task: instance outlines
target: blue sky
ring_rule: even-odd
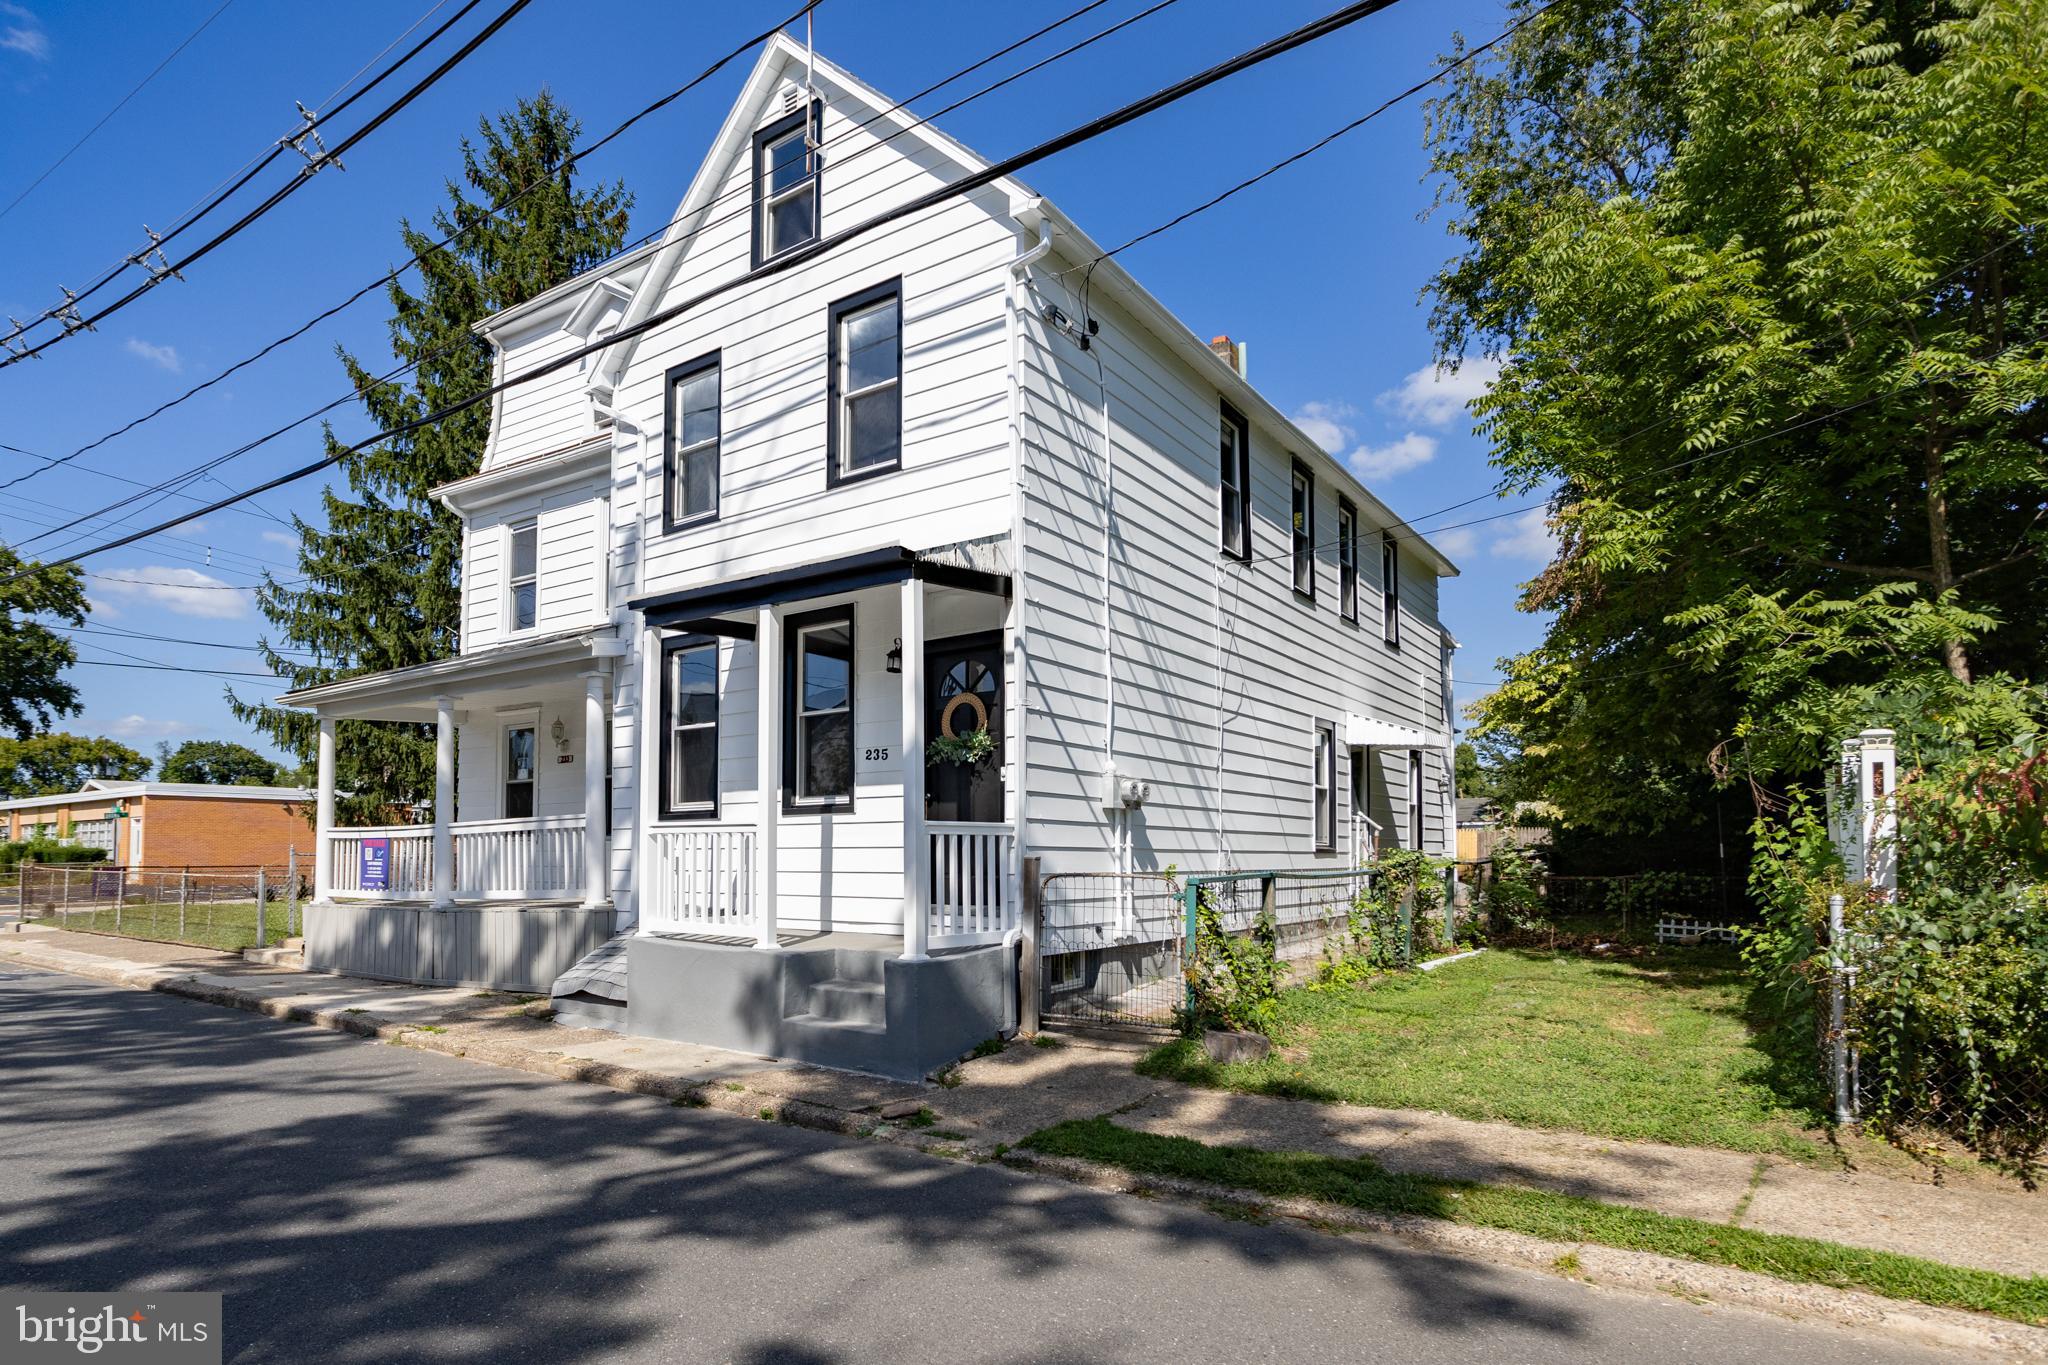
[[[424,225],[475,121],[546,85],[584,120],[587,141],[795,6],[789,0],[704,7],[641,3],[606,11],[600,28],[571,0],[538,0],[470,60],[295,197],[189,272],[38,361],[0,371],[0,443],[61,457],[273,339],[402,260],[394,227],[402,215]],[[1199,334],[1227,332],[1249,344],[1249,377],[1406,517],[1486,493],[1494,479],[1462,403],[1485,379],[1483,361],[1450,378],[1433,373],[1421,288],[1452,247],[1430,205],[1418,99],[1209,213],[1128,252],[1121,261]],[[28,319],[130,252],[274,138],[422,15],[431,0],[356,0],[348,6],[234,0],[177,58],[0,221],[0,313]],[[1503,23],[1498,0],[1436,0],[1403,5],[1032,169],[1025,177],[1104,243],[1122,242],[1309,144],[1428,73],[1456,29],[1483,41]],[[225,648],[81,633],[83,714],[62,728],[112,735],[147,751],[160,739],[256,739],[228,714],[219,676],[102,666],[142,661],[231,671],[261,668],[246,648],[264,626],[245,590],[265,566],[289,576],[295,542],[281,522],[318,508],[318,481],[306,481],[85,564],[94,611],[87,628],[207,641]],[[343,394],[337,344],[388,366],[382,300],[376,295],[202,396],[50,474],[0,494],[0,537],[12,544],[132,490],[130,485],[222,453]],[[221,0],[85,4],[0,0],[0,203],[13,199],[216,9]],[[1324,12],[1330,0],[1180,0],[1119,34],[945,117],[946,131],[992,158],[1018,149]],[[1079,0],[989,7],[910,0],[825,0],[816,15],[818,49],[893,97],[916,91],[1063,14]],[[1496,657],[1534,644],[1540,623],[1513,610],[1518,587],[1548,556],[1540,513],[1436,532],[1516,504],[1486,502],[1420,523],[1465,572],[1443,586],[1443,619],[1460,641],[1461,702],[1487,688]],[[624,180],[636,196],[633,237],[667,220],[746,73],[741,61],[584,163],[585,176]],[[214,498],[312,458],[320,443],[311,424],[230,463],[192,493]],[[1146,7],[1146,0],[1112,0],[1071,26],[918,105],[921,113]],[[354,407],[335,413],[336,433],[354,440],[372,429]],[[10,477],[38,462],[0,449],[0,472]],[[130,516],[147,525],[181,506],[175,501]],[[260,679],[237,679],[254,696],[276,690]]]

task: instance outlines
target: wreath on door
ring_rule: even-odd
[[[994,693],[994,677],[985,666],[965,660],[951,668],[942,685],[942,691],[949,694],[939,713],[939,734],[928,741],[925,752],[928,766],[949,762],[967,766],[983,766],[994,756],[997,745],[989,726],[989,705],[980,692]]]

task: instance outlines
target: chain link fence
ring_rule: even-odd
[[[1495,867],[1490,860],[1457,864],[1464,913],[1485,916],[1487,942],[1533,947],[1586,949],[1601,944],[1633,945],[1737,943],[1742,930],[1758,921],[1741,878],[1687,872],[1651,872],[1615,875],[1536,874],[1537,902],[1512,918],[1488,912]]]
[[[1926,942],[1844,931],[1842,897],[1832,897],[1825,940],[1826,984],[1818,1015],[1819,1052],[1838,1125],[1868,1124],[1912,1151],[1934,1152],[1953,1140],[2032,1183],[2039,1177],[2048,1148],[2048,1049],[2037,1046],[1980,1053],[1964,1018],[1944,1018],[1940,963],[1929,961]]]
[[[1056,873],[1043,878],[1038,901],[1040,1016],[1052,1022],[1166,1031],[1176,1028],[1188,995],[1188,886],[1192,884],[1215,909],[1226,935],[1248,936],[1263,911],[1272,913],[1277,955],[1297,979],[1306,979],[1329,951],[1353,946],[1354,914],[1373,887],[1376,871],[1365,868],[1333,873],[1250,871],[1222,874],[1132,874]],[[1401,907],[1397,926],[1375,926],[1399,942],[1389,945],[1388,959],[1403,964],[1414,961],[1419,937],[1424,949],[1452,941],[1459,916],[1472,913],[1451,897],[1419,934],[1408,906]]]
[[[67,930],[170,942],[225,951],[274,946],[301,933],[301,908],[310,894],[311,860],[294,857],[279,865],[218,867],[118,867],[90,864],[22,864],[10,898],[19,920]]]

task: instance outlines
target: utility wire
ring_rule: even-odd
[[[174,262],[165,259],[151,270],[150,278],[89,316],[78,314],[76,304],[114,279],[119,269],[82,294],[67,298],[66,304],[41,316],[37,321],[61,320],[65,329],[37,344],[14,350],[0,360],[0,369],[30,359],[76,333],[94,328],[97,323],[130,304],[168,278],[175,277],[253,224],[303,187],[327,164],[338,164],[341,157],[409,105],[472,54],[529,5],[533,0],[512,0],[503,11],[419,81],[334,146],[315,155],[307,153],[307,164],[285,183],[228,226]],[[307,126],[284,140],[253,169],[215,199],[215,205],[230,196],[300,136],[316,134],[317,128],[330,115],[309,119]],[[413,54],[409,54],[344,100],[343,107],[366,94]],[[473,0],[413,50],[417,51],[481,1]],[[173,233],[153,242],[150,254],[157,253]],[[142,265],[141,256],[130,260]]]
[[[216,20],[234,1],[224,0],[206,18],[66,150],[0,209],[0,220],[4,218],[79,150]]]
[[[249,356],[137,418],[58,459],[54,463],[64,463],[134,429],[290,343],[418,265],[429,253],[447,247],[454,239],[453,235],[441,240]],[[742,53],[782,31],[811,11],[821,0],[813,0],[780,23],[736,47],[690,81],[636,113],[602,137],[568,154],[549,172],[484,212],[486,217],[500,215],[533,191],[550,181],[555,169],[588,157],[646,117],[669,104],[717,72]],[[1106,0],[1091,1],[884,109],[826,141],[817,151],[823,152],[913,102],[959,80],[1100,7]],[[892,133],[849,157],[840,167],[943,114],[982,97],[1109,36],[1177,1],[1161,0],[1145,10],[968,95]],[[678,226],[684,219],[680,214],[621,249],[609,260],[593,267],[585,274],[609,268]],[[467,342],[465,338],[391,371],[378,382],[386,382]],[[704,211],[735,198],[749,196],[751,191],[737,189],[713,199]],[[692,235],[698,235],[741,215],[736,213],[703,224]],[[358,397],[353,390],[323,412]],[[14,479],[0,484],[2,490],[24,480]],[[750,203],[743,213],[753,212]]]

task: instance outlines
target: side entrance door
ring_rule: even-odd
[[[926,816],[928,820],[996,823],[1004,820],[1004,688],[1000,632],[990,632],[929,642],[926,653],[927,704],[926,731],[928,739],[964,739],[981,730],[990,735],[987,756],[970,762],[941,761],[926,768]]]

